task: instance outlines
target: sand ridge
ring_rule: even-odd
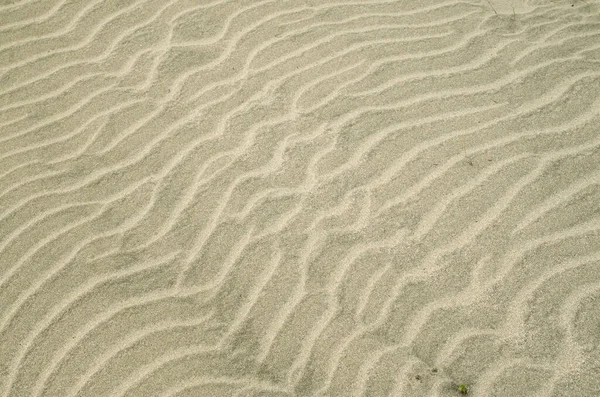
[[[194,396],[459,396],[458,384],[465,384],[471,396],[600,397],[600,0],[347,0],[125,0],[121,1],[7,0],[0,2],[0,397]]]

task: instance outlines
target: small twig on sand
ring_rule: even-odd
[[[495,9],[489,0],[486,0],[496,15],[498,15],[497,11]]]
[[[596,11],[600,13],[600,9],[596,8],[595,5],[593,5],[584,0],[579,0],[588,7],[596,10]]]

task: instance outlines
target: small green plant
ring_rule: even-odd
[[[466,394],[465,395],[468,393],[468,387],[464,384],[460,384],[458,387],[458,391],[462,394]]]

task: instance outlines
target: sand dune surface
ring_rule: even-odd
[[[600,0],[1,0],[0,5],[0,397],[159,397],[460,396],[459,384],[469,396],[600,397]]]

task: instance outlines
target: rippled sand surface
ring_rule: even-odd
[[[458,385],[465,384],[471,397],[600,397],[600,0],[225,0],[39,0],[0,0],[0,397],[159,397],[459,396]]]

